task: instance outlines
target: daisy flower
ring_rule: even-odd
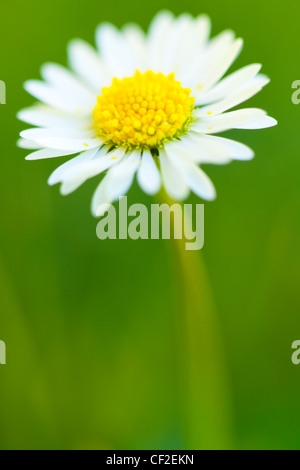
[[[277,122],[261,109],[249,108],[229,111],[257,94],[270,80],[259,72],[262,65],[252,64],[224,77],[227,71],[239,54],[243,45],[242,39],[236,39],[232,30],[227,30],[210,40],[210,19],[204,15],[194,18],[186,13],[176,18],[170,13],[163,11],[154,18],[146,35],[138,25],[128,24],[120,31],[109,23],[100,24],[96,31],[96,50],[81,39],[72,40],[68,46],[69,70],[57,64],[47,63],[41,67],[42,81],[30,80],[25,83],[25,90],[41,102],[19,112],[19,119],[36,127],[22,131],[19,146],[33,151],[26,158],[30,160],[77,155],[58,167],[49,178],[49,185],[61,183],[61,194],[69,194],[90,178],[106,172],[92,198],[92,213],[100,216],[106,206],[127,193],[136,175],[139,185],[147,194],[154,195],[163,186],[171,198],[178,201],[186,199],[191,191],[207,201],[216,197],[214,185],[200,167],[203,163],[224,164],[234,160],[250,160],[254,152],[243,144],[215,135],[231,129],[259,129],[274,126]]]

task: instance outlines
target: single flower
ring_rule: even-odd
[[[243,41],[227,30],[210,40],[210,19],[204,15],[194,18],[186,13],[175,19],[170,12],[161,12],[152,21],[147,36],[136,24],[129,24],[120,31],[108,23],[100,24],[96,31],[97,51],[79,38],[71,41],[68,48],[70,71],[59,65],[48,63],[41,67],[43,81],[31,80],[25,83],[25,90],[41,102],[18,113],[19,119],[37,127],[21,131],[19,147],[35,150],[27,156],[28,160],[67,156],[79,154],[57,168],[49,178],[49,185],[61,183],[61,194],[69,194],[91,177],[106,172],[93,196],[92,213],[100,216],[106,206],[128,192],[136,174],[139,185],[147,194],[154,195],[163,186],[173,200],[184,200],[191,190],[203,199],[212,200],[216,194],[212,182],[199,166],[204,163],[224,164],[234,160],[250,160],[254,154],[246,145],[214,135],[232,129],[259,129],[273,126],[277,122],[260,109],[252,108],[228,111],[257,94],[270,80],[264,75],[258,74],[262,65],[252,64],[222,78],[241,51]]]

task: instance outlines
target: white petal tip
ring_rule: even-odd
[[[206,21],[211,22],[210,16],[209,15],[204,13],[204,14],[199,15],[196,19]]]
[[[32,88],[32,86],[38,81],[34,80],[28,80],[24,82],[23,86],[26,92],[29,92],[27,93],[31,94]]]
[[[23,110],[20,110],[16,115],[16,116],[18,120],[23,121],[24,114]]]
[[[238,156],[234,157],[234,160],[241,161],[248,161],[252,160],[255,156],[255,153],[254,152],[248,153],[241,156]]]
[[[60,189],[60,193],[63,197],[64,196],[68,195],[74,191],[74,189],[68,186],[64,186],[64,184],[61,184]]]
[[[216,200],[217,196],[216,192],[213,194],[208,196],[207,199],[208,201],[212,201]]]
[[[234,159],[232,160],[243,161],[247,161],[252,160],[255,156],[255,152],[250,148],[241,144],[241,151],[237,151],[232,158]]]
[[[100,204],[97,208],[92,208],[92,214],[96,217],[100,217],[104,215],[104,214],[108,209],[111,205],[110,203],[102,203],[104,204]]]
[[[255,124],[254,122],[253,129],[261,129],[270,128],[276,126],[278,123],[279,122],[275,119],[269,116],[266,116],[263,118]]]
[[[174,17],[173,13],[169,10],[168,9],[164,9],[160,11],[154,16],[154,19],[157,18],[165,17],[170,18],[174,18]]]
[[[264,87],[268,84],[269,84],[271,80],[268,76],[264,75],[263,75],[260,77],[264,79],[264,81],[262,87]]]
[[[28,139],[28,136],[29,132],[28,134],[29,129],[25,130],[24,130],[19,133],[19,136],[24,139]]]
[[[49,62],[47,62],[43,64],[40,68],[40,72],[42,76],[51,68],[54,67],[60,67],[57,64]]]
[[[217,195],[215,188],[212,186],[208,192],[203,194],[202,197],[199,193],[199,196],[203,199],[207,201],[214,201],[216,199]]]
[[[59,182],[55,177],[54,179],[53,175],[50,175],[50,176],[47,181],[47,184],[50,186],[52,186],[58,183]]]
[[[81,39],[77,38],[75,38],[71,39],[68,43],[68,48],[71,47],[78,45],[78,44],[82,44],[83,41]]]
[[[154,190],[155,189],[151,189],[145,190],[144,188],[144,191],[147,195],[152,196],[156,195],[160,190],[161,188],[161,184],[159,187]]]
[[[270,121],[270,127],[274,127],[274,126],[278,125],[278,121],[275,119],[270,117],[269,119]]]

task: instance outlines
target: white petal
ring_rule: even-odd
[[[24,87],[26,91],[37,99],[43,102],[48,105],[66,112],[82,114],[84,114],[79,112],[78,108],[75,102],[70,101],[66,96],[62,96],[59,92],[48,84],[44,82],[37,80],[29,80],[24,83]]]
[[[76,108],[84,112],[88,112],[93,109],[96,103],[96,94],[93,92],[71,72],[64,67],[57,64],[47,63],[41,67],[41,74],[45,81],[47,81],[62,97],[66,97],[70,101],[76,102]]]
[[[182,166],[185,167],[185,176],[188,184],[190,188],[195,194],[204,199],[210,201],[216,199],[216,192],[213,184],[211,181],[201,168],[194,164],[190,165],[186,163]]]
[[[148,151],[144,151],[139,169],[137,175],[137,180],[140,186],[144,192],[150,195],[156,194],[159,190],[161,186],[161,179],[159,171],[150,152]]]
[[[202,134],[190,134],[186,139],[185,145],[189,148],[191,148],[191,158],[198,163],[207,163],[220,164],[229,163],[232,159],[237,160],[249,160],[254,157],[254,153],[251,148],[239,142],[221,137]]]
[[[206,44],[209,38],[211,30],[211,23],[210,19],[207,15],[203,14],[197,17],[194,21],[195,27],[195,36],[193,37],[193,41],[198,49],[199,50]]]
[[[84,41],[79,39],[74,39],[69,43],[68,50],[69,61],[71,68],[91,86],[93,90],[99,94],[102,87],[107,86],[111,83],[112,78],[108,71],[103,64],[99,55],[94,48]]]
[[[266,115],[266,112],[262,110],[254,108],[250,108],[229,112],[224,114],[206,118],[196,121],[191,129],[201,133],[212,134],[222,132],[232,129],[257,129],[275,126],[277,122],[272,118]]]
[[[26,156],[25,160],[34,160],[52,158],[70,155],[74,153],[73,151],[69,152],[61,150],[47,149],[42,149],[33,152]]]
[[[238,160],[249,160],[253,158],[254,154],[253,150],[246,145],[236,141],[229,139],[217,136],[201,135],[198,137],[205,141],[208,145],[213,146],[217,146],[222,149],[223,155],[225,155],[231,159]],[[209,163],[208,159],[205,163]]]
[[[270,78],[263,74],[259,74],[257,75],[251,79],[247,85],[248,86],[254,86],[256,85],[261,87],[261,88],[265,86],[270,82]]]
[[[48,106],[42,105],[39,104],[22,110],[17,114],[17,118],[32,125],[43,127],[64,127],[76,129],[86,129],[91,127],[93,123],[92,119],[75,117],[71,114],[66,113],[52,108]]]
[[[187,72],[190,76],[191,86],[201,88],[202,90],[207,87],[206,83],[209,81],[209,77],[219,69],[225,58],[231,50],[234,44],[234,33],[228,29],[217,36],[210,41],[205,49],[199,53],[194,63]]]
[[[74,153],[85,151],[99,147],[103,145],[103,142],[99,139],[88,139],[82,140],[84,139],[60,138],[48,138],[40,138],[38,141],[42,148],[46,147],[54,149],[60,149],[70,151]]]
[[[91,207],[92,214],[97,217],[98,216],[102,216],[112,201],[108,199],[106,192],[107,181],[108,179],[108,173],[102,180],[95,191],[92,198]]]
[[[39,145],[37,145],[37,143],[33,141],[27,139],[19,138],[17,142],[17,146],[24,149],[28,149],[32,150],[36,149],[40,149],[42,147]]]
[[[252,64],[241,69],[228,76],[222,80],[216,85],[207,92],[199,91],[196,97],[196,105],[206,104],[215,102],[232,95],[238,90],[249,83],[249,81],[255,77],[261,68],[261,64]]]
[[[211,181],[208,177],[191,159],[189,153],[185,151],[184,147],[180,147],[180,152],[176,153],[172,152],[172,149],[167,149],[167,153],[169,158],[181,171],[181,178],[185,180],[190,189],[197,195],[202,198],[206,200],[211,200],[215,199],[216,195],[215,189]]]
[[[178,79],[189,86],[190,82],[188,75],[191,68],[191,64],[196,64],[201,56],[203,55],[203,51],[209,38],[211,27],[210,18],[206,15],[202,15],[191,21],[188,31],[184,30],[184,35],[181,39],[181,44],[179,49],[176,54],[176,61],[174,64],[174,70]]]
[[[93,138],[95,134],[95,130],[80,130],[69,128],[64,129],[59,127],[52,128],[40,127],[28,129],[20,132],[20,136],[24,138],[29,140],[38,141],[42,138],[72,138],[89,139]]]
[[[120,78],[133,75],[135,71],[134,57],[123,35],[110,23],[101,23],[96,30],[96,43],[105,64],[109,70],[112,76]]]
[[[96,216],[102,215],[105,210],[106,205],[118,199],[122,196],[126,194],[132,184],[135,172],[140,162],[140,156],[139,152],[133,152],[133,154],[126,156],[121,163],[110,169],[97,188],[93,196],[91,209],[93,214]]]
[[[276,126],[279,123],[275,119],[269,116],[265,115],[259,119],[248,122],[237,127],[237,129],[246,129],[251,130],[268,128]]]
[[[229,163],[232,159],[230,153],[224,145],[220,145],[220,143],[208,140],[209,136],[191,133],[188,137],[182,138],[180,142],[176,143],[171,143],[167,145],[168,154],[177,155],[181,156],[183,153],[189,157],[194,163],[206,163],[220,165]]]
[[[137,69],[141,72],[147,72],[146,53],[146,38],[145,34],[141,28],[137,24],[131,23],[124,26],[122,30],[123,35],[126,42],[128,46],[132,52],[132,55],[134,63],[134,69],[137,70]]]
[[[135,151],[130,154],[126,155],[122,162],[112,168],[108,173],[108,180],[106,192],[109,200],[113,201],[117,200],[120,196],[125,195],[129,189],[133,181],[134,175],[139,166],[140,162],[140,151]]]
[[[77,181],[76,179],[73,179],[69,181],[65,181],[61,184],[60,189],[60,194],[64,196],[69,194],[73,192],[81,186],[81,185],[86,181],[78,177]]]
[[[209,88],[219,81],[230,67],[235,60],[239,54],[243,46],[243,40],[240,38],[235,40],[233,44],[229,47],[227,52],[220,59],[215,65],[215,66],[211,68],[210,72],[203,80],[203,88]]]
[[[206,106],[202,108],[196,110],[194,114],[197,117],[206,117],[210,115],[218,115],[246,101],[252,97],[256,94],[261,90],[260,86],[256,85],[241,89],[241,90],[231,96],[212,105]]]
[[[170,33],[174,19],[172,14],[168,11],[162,11],[155,16],[150,25],[148,33],[148,39],[147,43],[148,53],[148,59],[149,69],[155,72],[160,72],[164,64],[166,46]]]
[[[51,174],[48,180],[48,185],[53,185],[63,181],[65,179],[72,169],[78,167],[84,163],[85,164],[94,158],[98,154],[99,149],[92,149],[94,150],[84,152],[75,157],[61,165]]]
[[[28,129],[20,133],[20,136],[26,139],[33,140],[39,148],[46,148],[69,151],[75,153],[99,147],[104,143],[99,138],[91,138],[91,131],[83,131],[79,132],[73,129],[35,128],[33,129]]]
[[[106,153],[106,149],[102,149],[93,157],[87,161],[81,163],[71,168],[66,172],[63,175],[61,190],[62,194],[68,194],[76,189],[81,185],[87,180],[95,176],[100,174],[108,169],[112,167],[121,161],[124,155],[124,151],[121,148],[113,152]]]
[[[187,36],[192,27],[193,21],[191,15],[183,14],[174,20],[170,33],[165,44],[165,47],[163,63],[161,65],[161,72],[167,75],[171,73],[180,71],[181,60],[180,59],[183,53],[185,53],[189,45]]]
[[[186,199],[189,194],[189,189],[185,179],[180,169],[174,162],[170,160],[169,155],[165,150],[160,150],[159,153],[160,162],[161,166],[162,178],[165,189],[172,199],[180,201]]]

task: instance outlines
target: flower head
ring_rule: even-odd
[[[184,200],[191,190],[203,199],[210,200],[215,198],[215,187],[199,165],[206,163],[224,164],[234,160],[249,160],[254,155],[251,149],[243,144],[214,135],[232,129],[259,129],[273,126],[277,123],[262,110],[253,108],[229,111],[259,92],[270,80],[259,73],[261,66],[257,64],[249,65],[223,78],[241,50],[243,42],[228,30],[209,40],[210,20],[204,15],[194,18],[186,14],[174,18],[170,12],[161,12],[154,18],[147,35],[135,24],[127,25],[120,31],[108,23],[101,24],[96,31],[97,51],[82,40],[72,40],[68,49],[70,70],[55,64],[45,64],[41,70],[43,81],[31,80],[25,83],[25,90],[42,102],[19,112],[19,119],[37,127],[21,132],[20,147],[34,150],[27,156],[28,160],[77,155],[57,168],[49,178],[49,184],[61,183],[61,194],[69,194],[90,178],[102,173],[106,173],[95,192],[92,203],[92,212],[98,216],[106,203],[111,203],[128,192],[136,173],[138,183],[145,192],[152,195],[158,192],[162,184],[172,199]]]

